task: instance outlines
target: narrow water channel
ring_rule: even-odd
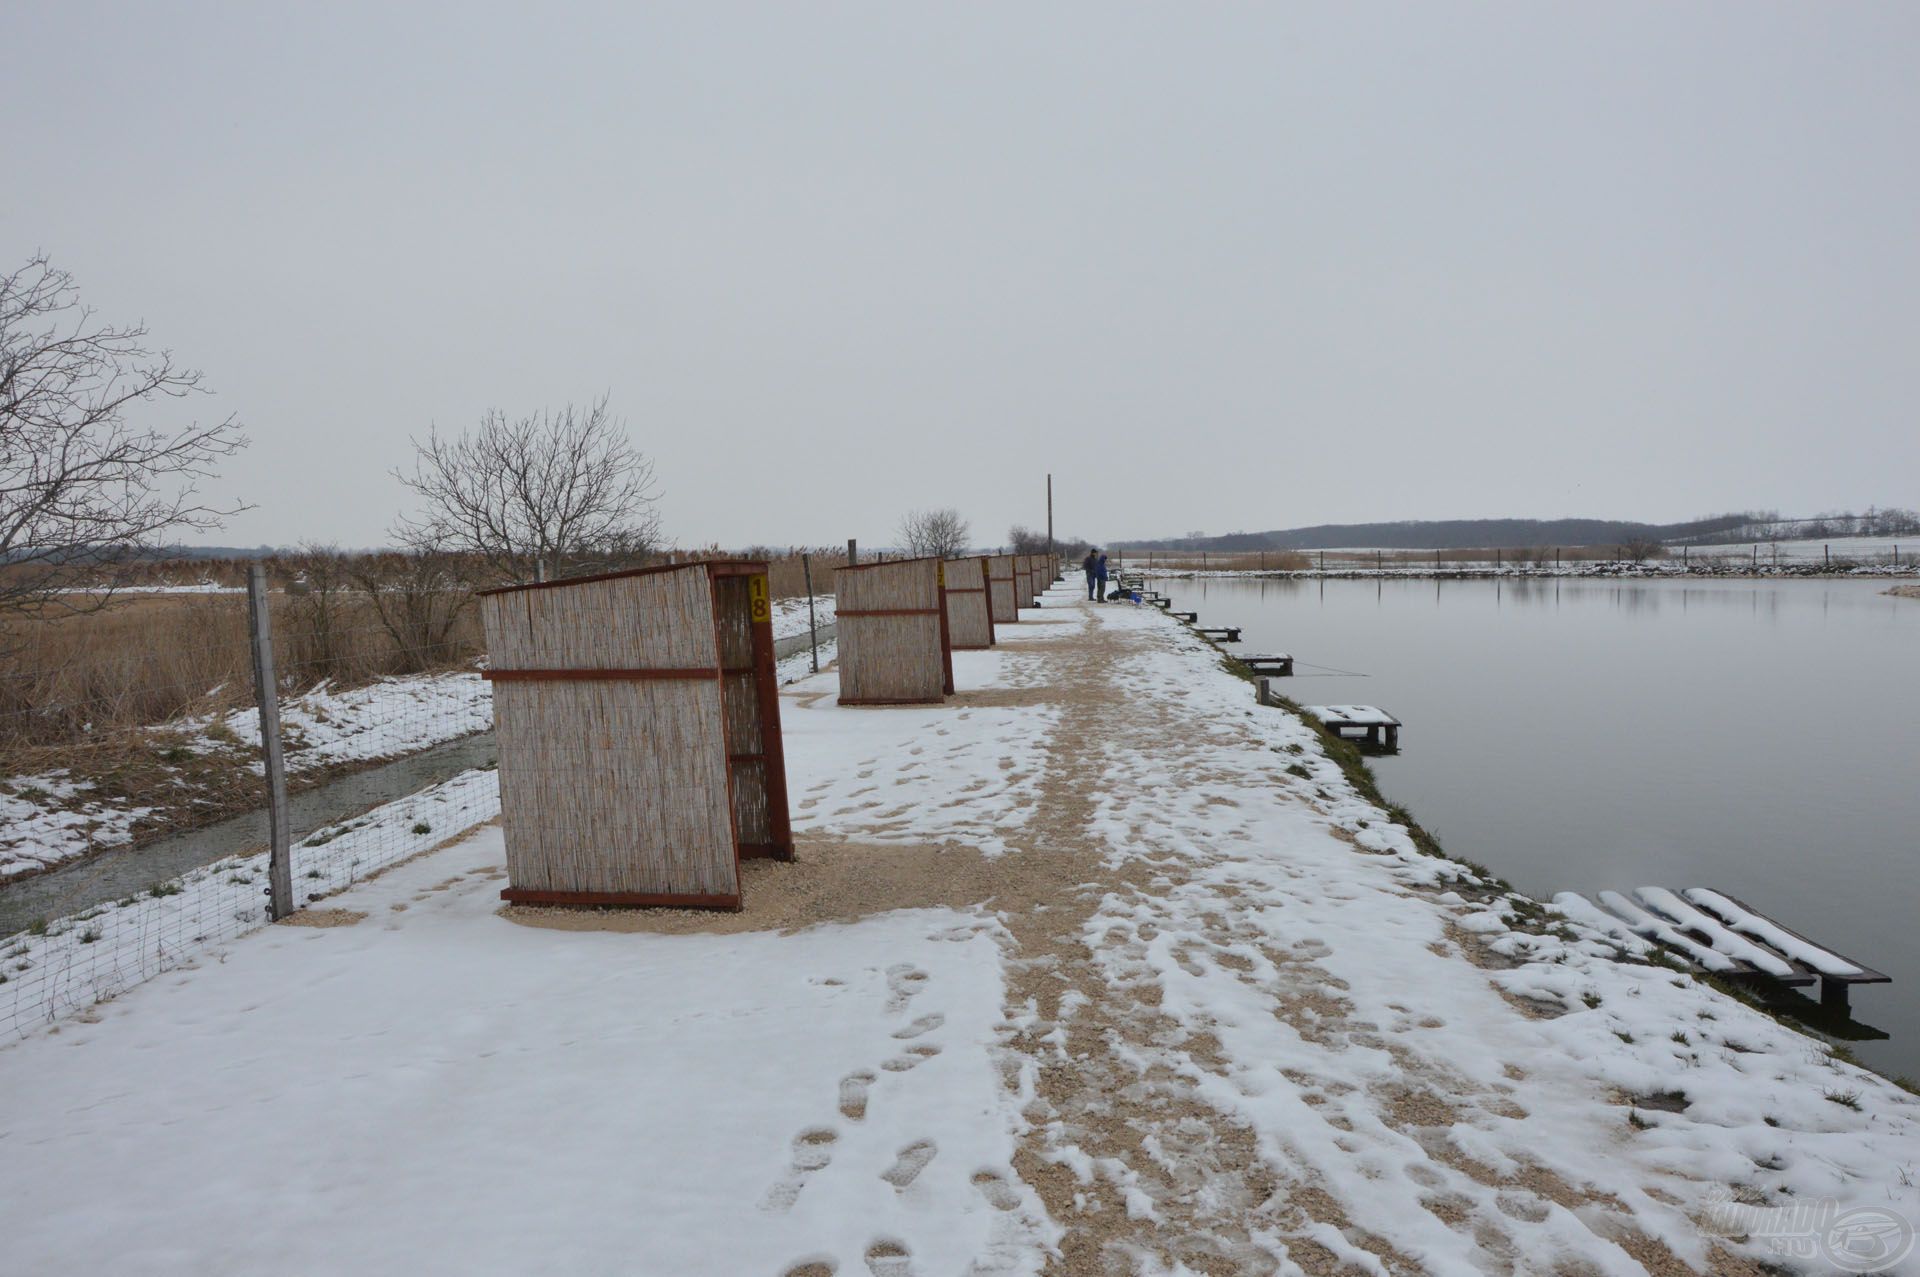
[[[0,937],[20,931],[39,919],[54,918],[132,894],[214,861],[264,848],[269,834],[264,808],[132,848],[109,851],[50,872],[9,884],[0,893]],[[317,787],[294,794],[289,803],[293,839],[296,844],[308,834],[474,768],[493,766],[497,758],[493,732],[485,731],[454,740],[400,759],[342,776]]]
[[[1375,704],[1403,719],[1402,754],[1375,763],[1380,782],[1455,854],[1484,864],[1541,899],[1559,891],[1704,886],[1731,893],[1838,951],[1894,976],[1894,984],[1854,990],[1855,1017],[1890,1033],[1890,1041],[1855,1043],[1859,1056],[1886,1072],[1920,1077],[1920,795],[1920,601],[1885,596],[1886,581],[1317,581],[1177,580],[1162,587],[1206,623],[1243,625],[1246,650],[1292,651],[1298,674],[1280,687],[1303,704]]]

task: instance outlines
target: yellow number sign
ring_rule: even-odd
[[[939,561],[936,566],[937,570],[937,585],[941,588],[945,588],[945,578],[944,561]]]
[[[764,575],[754,575],[749,577],[750,607],[750,618],[753,623],[769,622],[771,618],[768,578]]]

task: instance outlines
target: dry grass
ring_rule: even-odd
[[[152,750],[151,739],[127,740],[128,732],[250,705],[253,697],[246,598],[239,594],[122,594],[97,613],[43,618],[0,618],[0,775],[72,765],[76,751],[94,757]],[[324,681],[351,688],[391,674],[465,667],[485,649],[476,614],[462,597],[450,602],[461,614],[445,641],[404,653],[360,592],[342,588],[329,596],[311,591],[300,574],[300,560],[269,560],[277,672],[284,695],[305,691]],[[196,560],[139,565],[135,584],[242,586],[248,565],[240,560]],[[801,551],[760,549],[735,557],[706,548],[661,555],[655,561],[764,556],[774,598],[803,596],[807,590]],[[844,547],[809,550],[815,594],[831,593],[833,570],[846,560]],[[75,768],[91,774],[102,769],[98,761]]]
[[[0,751],[0,769],[14,765],[23,751],[114,748],[118,734],[251,704],[254,693],[245,596],[211,595],[125,595],[100,612],[70,617],[0,620]],[[271,598],[277,672],[283,692],[301,692],[329,679],[346,687],[421,668],[453,668],[469,664],[480,649],[477,623],[465,616],[448,642],[424,653],[404,654],[361,597],[349,596],[333,601],[324,619],[306,596],[281,594]]]

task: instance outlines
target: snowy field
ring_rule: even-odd
[[[775,639],[791,638],[808,632],[808,600],[803,596],[798,598],[784,598],[772,600],[772,626]],[[815,595],[813,602],[815,625],[823,627],[834,623],[836,602],[832,594]]]
[[[340,689],[327,684],[281,702],[287,767],[293,775],[327,767],[399,757],[491,727],[490,690],[477,672],[454,672],[387,678],[359,687]],[[157,809],[96,792],[92,783],[60,771],[0,778],[0,878],[32,872],[131,841],[136,823]],[[251,708],[155,727],[155,749],[184,750],[200,756],[259,750],[258,712]],[[182,804],[191,804],[195,795],[186,786],[191,767],[176,764]],[[263,765],[255,758],[246,765],[259,776]]]
[[[1217,653],[1152,609],[1046,607],[992,651],[957,655],[958,695],[943,706],[841,709],[831,672],[787,688],[781,706],[802,865],[757,867],[742,917],[682,933],[548,930],[501,916],[502,849],[494,827],[327,895],[314,927],[279,926],[205,944],[177,968],[0,1049],[0,1183],[9,1271],[72,1271],[78,1248],[104,1271],[254,1273],[270,1220],[274,1269],[302,1273],[940,1274],[1035,1273],[1578,1273],[1832,1271],[1849,1223],[1919,1218],[1920,1105],[1909,1095],[1620,940],[1507,893],[1461,864],[1420,854],[1406,831],[1354,791],[1307,727],[1219,669]],[[870,848],[857,877],[822,880],[885,899],[845,919],[767,928],[789,883],[842,847]]]

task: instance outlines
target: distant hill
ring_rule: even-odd
[[[1210,536],[1115,542],[1129,550],[1235,551],[1331,549],[1335,548],[1444,549],[1604,545],[1642,539],[1660,541],[1701,538],[1747,525],[1750,515],[1728,515],[1682,523],[1658,524],[1613,520],[1573,518],[1550,520],[1518,519],[1476,519],[1329,524],[1283,530]]]

